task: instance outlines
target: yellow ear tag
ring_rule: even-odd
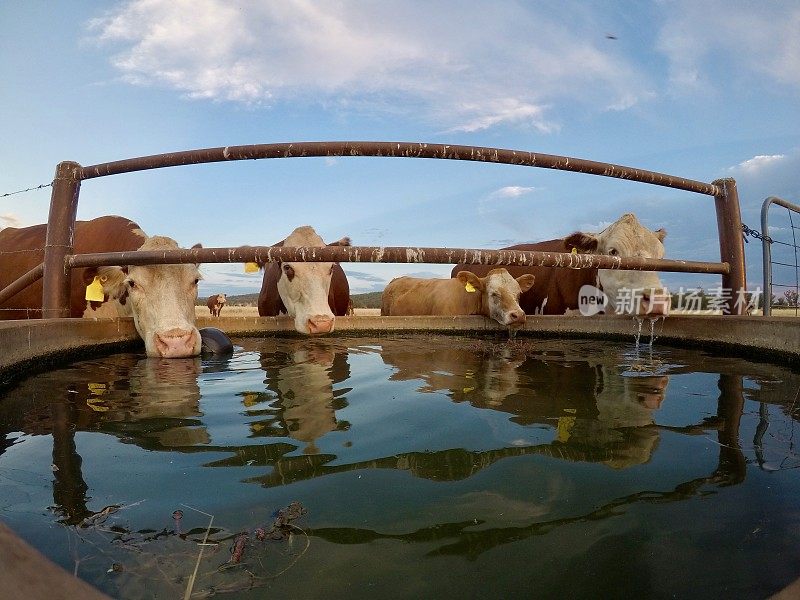
[[[96,397],[91,397],[86,400],[87,405],[94,411],[99,412],[104,412],[109,410],[109,408],[103,404],[103,399]]]
[[[98,396],[103,395],[106,391],[106,385],[101,383],[88,383],[88,388],[90,392],[94,395]]]
[[[257,263],[253,262],[246,262],[244,268],[244,272],[247,273],[252,273],[257,272],[259,271],[259,267]]]
[[[100,281],[100,276],[95,276],[91,284],[86,287],[85,300],[89,301],[102,302],[106,299],[105,298],[103,287]]]
[[[468,281],[465,285],[465,288],[466,292],[471,293],[473,293],[477,291],[475,287],[469,282]]]
[[[577,254],[578,252],[577,253],[577,248],[575,247],[574,246],[571,252],[571,254]]]

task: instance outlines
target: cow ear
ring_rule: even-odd
[[[585,252],[590,252],[597,251],[599,240],[596,235],[579,232],[575,232],[565,238],[564,242],[568,249],[576,248],[578,251]]]
[[[203,247],[201,243],[196,243],[190,248],[193,249],[202,249]],[[199,267],[200,263],[199,262],[194,264],[196,265],[194,266]]]
[[[483,280],[473,273],[468,271],[460,271],[456,277],[463,285],[471,284],[471,285],[475,290],[483,292],[484,288]]]
[[[330,243],[326,245],[330,246],[350,246],[351,244],[351,239],[348,237],[347,237],[340,238],[342,239]]]
[[[666,230],[662,228],[658,229],[654,233],[659,240],[659,241],[663,242],[667,234]]]
[[[535,280],[535,276],[531,274],[526,274],[517,278],[516,280],[520,287],[522,293],[528,291],[533,285]]]

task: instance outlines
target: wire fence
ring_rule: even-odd
[[[764,293],[764,315],[769,316],[774,308],[793,309],[795,317],[800,315],[800,255],[798,243],[798,231],[800,227],[800,206],[776,197],[768,197],[762,204],[760,233],[743,225],[745,241],[749,235],[762,241]],[[770,208],[773,204],[785,209],[789,227],[781,227],[769,224]]]

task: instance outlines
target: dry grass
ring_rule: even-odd
[[[226,305],[221,312],[221,316],[226,317],[258,317],[258,310],[256,306],[230,306]],[[355,308],[355,315],[360,316],[380,316],[380,309],[367,309]],[[204,306],[195,306],[197,317],[211,317],[210,312],[208,308]]]

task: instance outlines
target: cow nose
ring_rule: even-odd
[[[640,308],[640,314],[646,314],[658,316],[667,316],[669,313],[671,297],[667,290],[663,288],[651,288],[649,289],[644,289],[642,293],[642,300]]]
[[[334,328],[334,318],[326,315],[316,315],[309,318],[307,322],[309,333],[314,334],[323,334],[332,332]]]
[[[195,355],[196,337],[196,330],[187,330],[178,328],[174,328],[167,331],[161,332],[155,334],[156,349],[163,358],[177,358],[190,357]]]
[[[509,313],[509,323],[514,324],[524,324],[526,320],[526,316],[524,312],[520,311],[513,311]]]

